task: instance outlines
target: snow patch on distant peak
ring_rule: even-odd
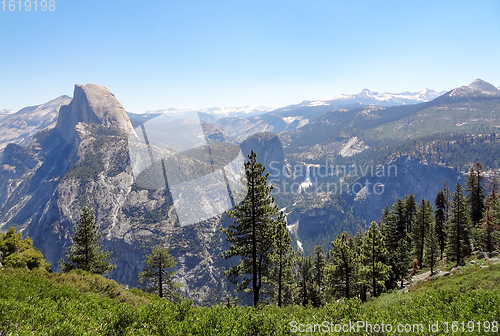
[[[413,104],[432,100],[447,92],[445,91],[435,91],[427,88],[423,90],[415,92],[411,92],[391,93],[387,92],[381,93],[364,88],[359,94],[342,94],[330,99],[309,101],[304,101],[298,105],[301,106],[309,106],[307,107],[322,106],[355,103],[369,105],[382,103],[385,106],[393,104],[393,105],[406,104]]]
[[[308,106],[320,106],[329,105],[328,102],[321,100],[318,100],[310,102]]]
[[[192,107],[178,108],[171,108],[156,110],[150,110],[146,111],[146,114],[168,114],[168,115],[181,118],[185,115],[190,115],[194,113],[203,113],[217,118],[240,117],[245,117],[250,116],[257,115],[269,112],[275,109],[274,107],[262,106],[245,105],[238,107],[215,107],[200,109],[196,109]]]
[[[12,114],[16,112],[17,112],[17,111],[9,109],[2,109],[4,110],[0,110],[0,116],[3,116]]]
[[[232,113],[243,114],[250,114],[263,113],[268,112],[274,110],[274,107],[260,106],[245,105],[238,107],[214,107],[205,109],[197,110],[197,112],[203,112],[211,114],[222,115],[227,115]]]

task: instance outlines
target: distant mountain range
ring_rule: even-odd
[[[183,114],[190,114],[193,112],[197,112],[202,120],[213,123],[222,118],[226,118],[249,117],[258,115],[272,111],[275,108],[262,106],[257,107],[249,105],[245,105],[240,107],[215,107],[203,109],[193,109],[189,108],[179,109],[171,108],[151,111],[147,111],[146,114],[165,114],[170,115],[176,117],[182,117]]]
[[[337,108],[352,108],[370,105],[383,106],[414,104],[431,100],[443,93],[427,89],[418,92],[388,93],[379,93],[364,89],[361,93],[350,95],[344,94],[329,100],[304,101],[300,104],[290,105],[276,109],[270,107],[245,105],[240,107],[216,107],[196,110],[191,108],[177,109],[173,108],[151,111],[141,114],[128,112],[131,122],[146,120],[160,114],[180,118],[184,115],[190,115],[194,112],[198,113],[199,119],[207,123],[216,124],[227,129],[229,135],[239,142],[243,141],[248,135],[264,131],[279,132],[296,129],[327,112]],[[24,108],[18,111],[0,110],[0,151],[9,143],[26,143],[37,132],[56,121],[58,112],[60,107],[69,103],[71,98],[67,96],[62,96],[44,104]]]
[[[6,113],[0,114],[0,151],[4,149],[7,144],[11,143],[22,144],[26,144],[31,140],[32,136],[56,121],[61,106],[69,104],[71,98],[67,96],[61,96],[44,104],[27,107],[15,112],[11,110],[2,110]]]
[[[255,116],[270,112],[274,114],[281,115],[285,117],[292,115],[291,111],[308,107],[327,107],[332,109],[336,108],[347,107],[351,108],[370,105],[383,106],[388,106],[412,104],[429,101],[445,93],[446,91],[437,92],[433,90],[427,89],[417,92],[389,93],[380,93],[364,89],[360,93],[351,95],[343,94],[331,99],[310,101],[304,101],[298,104],[288,105],[277,109],[269,107],[260,106],[258,107],[247,105],[240,107],[216,107],[198,110],[189,108],[183,109],[176,109],[172,108],[152,111],[147,111],[146,114],[167,114],[179,117],[184,113],[196,111],[204,121],[213,122],[223,118],[246,118]]]
[[[383,106],[389,106],[415,104],[432,100],[445,93],[447,91],[442,91],[438,92],[433,90],[427,89],[417,92],[387,93],[380,93],[372,91],[368,89],[363,89],[360,93],[348,95],[349,94],[343,94],[331,99],[310,101],[304,101],[299,104],[286,106],[277,110],[282,111],[290,111],[296,108],[302,107],[329,106],[334,108],[349,107],[357,107],[370,105]]]

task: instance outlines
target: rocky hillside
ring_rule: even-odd
[[[144,256],[154,244],[162,243],[170,247],[179,264],[178,276],[184,284],[183,290],[193,299],[200,303],[209,300],[218,301],[225,289],[221,268],[217,265],[222,243],[218,229],[221,215],[197,224],[184,227],[179,225],[170,193],[164,188],[146,189],[135,183],[129,153],[129,136],[135,131],[123,107],[105,87],[93,84],[75,87],[74,97],[70,104],[62,107],[57,123],[37,134],[25,148],[11,143],[6,147],[0,173],[0,228],[4,230],[12,225],[34,239],[34,245],[41,249],[56,271],[58,261],[63,257],[65,249],[71,244],[70,233],[83,205],[89,207],[96,216],[97,222],[105,233],[104,247],[112,251],[117,267],[110,275],[117,281],[131,285],[136,285],[137,275],[142,269]],[[204,164],[190,155],[184,162],[189,166]]]

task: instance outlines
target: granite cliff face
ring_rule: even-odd
[[[272,168],[282,171],[285,160],[285,156],[283,151],[283,147],[280,140],[276,134],[269,132],[263,132],[261,133],[257,133],[250,136],[240,144],[241,151],[245,157],[250,154],[252,149],[256,152],[258,161],[266,167],[268,172]]]
[[[61,108],[57,122],[57,129],[60,135],[68,142],[73,142],[77,139],[75,129],[79,122],[86,123],[93,123],[108,127],[118,128],[127,133],[133,132],[133,128],[127,115],[124,108],[110,91],[106,87],[95,84],[89,84],[85,85],[75,85],[73,99],[70,104]]]

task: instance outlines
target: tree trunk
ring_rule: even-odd
[[[307,283],[306,276],[305,278],[303,274],[303,287],[304,291],[303,306],[304,306],[308,303],[307,294]]]
[[[431,259],[430,263],[431,273],[432,276],[434,274],[433,269],[434,263],[434,259],[433,261],[434,257],[433,254],[434,250],[431,250]]]
[[[372,265],[373,289],[373,297],[376,297],[376,286],[375,269],[375,250],[374,241],[375,237],[372,237]]]
[[[280,255],[280,264],[279,268],[278,287],[278,306],[281,307],[282,305],[282,263],[283,265],[282,255]]]
[[[349,298],[350,295],[349,290],[350,292],[349,283],[349,271],[347,266],[347,262],[346,265],[346,275],[345,279],[346,293],[346,298]]]
[[[360,287],[360,298],[362,302],[366,302],[367,301],[366,292],[366,287],[363,283]]]
[[[420,229],[421,236],[421,240],[419,248],[419,260],[418,260],[420,268],[422,268],[423,255],[424,251],[425,225],[425,209],[426,207],[424,203],[422,211],[422,225]]]
[[[457,229],[456,236],[457,234],[456,243],[456,247],[457,267],[460,263],[461,252],[460,245],[460,204],[460,200],[457,200]]]
[[[492,227],[490,224],[492,221],[492,219],[489,213],[489,210],[487,210],[486,220],[485,225],[486,225],[487,243],[487,250],[488,252],[492,252],[493,250],[492,243],[492,239],[491,234],[493,230],[492,231]]]
[[[257,254],[256,247],[257,249],[256,234],[256,219],[255,214],[256,210],[255,197],[255,178],[256,177],[252,176],[251,190],[250,191],[252,194],[252,252],[252,257],[253,277],[252,281],[254,301],[254,306],[258,305],[259,294],[257,286]],[[252,165],[252,171],[254,171],[253,163]]]
[[[160,258],[159,265],[159,294],[160,298],[163,298],[163,287],[162,270],[162,262]]]

